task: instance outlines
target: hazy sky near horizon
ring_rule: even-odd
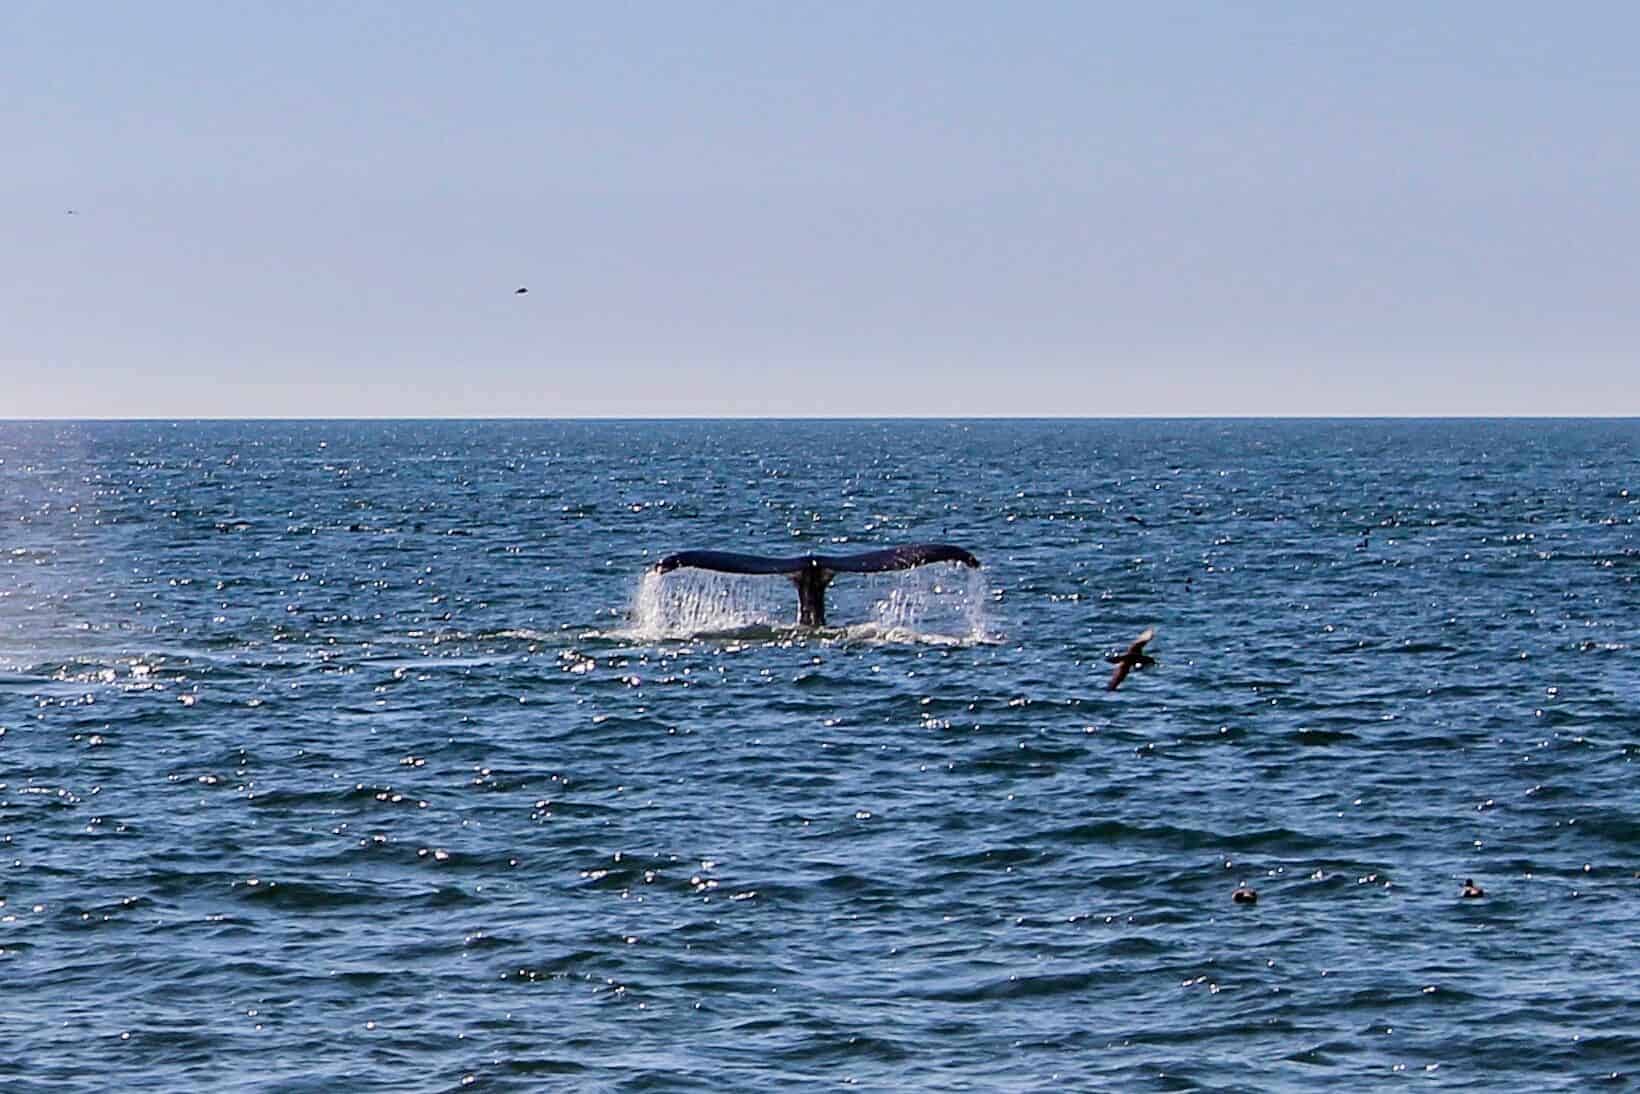
[[[796,3],[39,3],[12,0],[0,6],[0,417],[1410,414],[1640,414],[1640,64],[1640,8],[1620,3]]]

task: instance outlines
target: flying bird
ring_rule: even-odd
[[[1131,671],[1153,664],[1155,659],[1144,653],[1144,646],[1154,638],[1154,628],[1147,628],[1123,653],[1108,655],[1106,659],[1116,666],[1106,690],[1115,691]]]
[[[518,295],[527,294],[529,291],[527,287],[520,287],[515,290],[514,295]]]

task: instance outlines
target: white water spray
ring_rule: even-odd
[[[828,617],[847,637],[881,641],[968,643],[992,640],[986,608],[991,595],[982,569],[934,565],[889,573],[840,575],[828,591]],[[794,628],[797,613],[796,590],[786,577],[737,575],[682,567],[664,574],[649,569],[640,578],[630,607],[631,636],[646,639],[678,639],[764,628]]]
[[[870,625],[881,638],[895,640],[973,643],[990,638],[986,611],[990,589],[983,570],[969,567],[930,566],[875,576],[868,586],[876,595],[869,609]]]
[[[685,638],[703,634],[726,633],[761,626],[772,626],[790,621],[795,593],[784,578],[752,578],[693,569],[681,569],[662,574],[648,568],[640,579],[630,611],[633,636],[652,639]]]

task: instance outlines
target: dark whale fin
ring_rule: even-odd
[[[819,555],[814,556],[822,567],[831,571],[864,573],[895,571],[938,562],[957,562],[971,568],[979,568],[979,561],[968,550],[949,544],[911,544],[873,552],[842,556]]]
[[[736,574],[769,575],[777,574],[794,575],[802,571],[808,561],[805,556],[779,558],[710,550],[687,550],[670,555],[660,560],[654,567],[661,574],[675,569],[689,567]]]
[[[771,557],[710,550],[689,550],[667,556],[654,565],[659,574],[687,567],[734,574],[789,576],[798,587],[800,624],[807,626],[825,626],[824,592],[837,572],[869,573],[901,570],[938,562],[957,562],[974,569],[981,565],[976,557],[963,548],[948,544],[911,544],[877,551],[848,555],[810,555],[786,557]]]

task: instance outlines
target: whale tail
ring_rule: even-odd
[[[687,567],[734,574],[787,576],[799,591],[799,625],[817,627],[825,625],[825,591],[838,573],[869,573],[895,571],[937,562],[955,562],[971,568],[979,568],[979,560],[965,549],[949,544],[912,544],[852,555],[830,555],[814,554],[785,557],[771,557],[710,550],[687,550],[667,556],[654,565],[659,574]]]

